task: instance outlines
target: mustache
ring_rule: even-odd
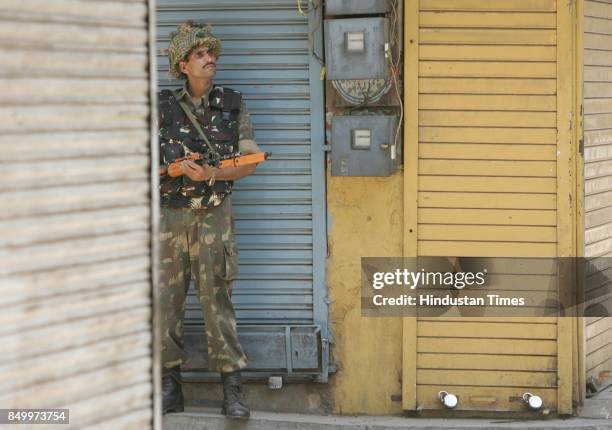
[[[212,65],[216,67],[216,63],[214,62],[210,62],[206,63],[203,67],[204,68],[210,65]]]

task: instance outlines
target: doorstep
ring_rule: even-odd
[[[494,428],[501,430],[548,430],[553,429],[576,430],[595,430],[612,429],[612,420],[600,418],[581,418],[555,419],[534,421],[493,419],[449,419],[409,418],[382,416],[333,416],[280,413],[252,411],[250,421],[230,420],[219,414],[218,408],[187,407],[185,412],[165,415],[163,419],[163,430],[291,430],[432,430],[482,430]]]

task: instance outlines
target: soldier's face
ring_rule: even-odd
[[[216,73],[216,68],[217,58],[209,51],[208,47],[201,46],[192,50],[186,61],[179,62],[179,67],[182,73],[186,75],[188,79],[212,79]]]

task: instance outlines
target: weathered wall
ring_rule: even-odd
[[[331,301],[331,330],[333,335],[332,360],[338,364],[338,371],[330,380],[335,413],[349,414],[360,413],[373,415],[399,413],[401,409],[401,401],[398,397],[394,402],[390,397],[401,393],[402,334],[402,320],[397,318],[365,318],[360,315],[360,279],[361,273],[360,258],[370,256],[402,256],[403,229],[402,196],[402,172],[388,178],[328,177],[327,198],[330,220],[329,233],[328,284]]]
[[[0,4],[0,148],[3,177],[0,193],[3,209],[0,215],[0,340],[3,352],[0,358],[0,404],[5,408],[70,408],[70,428],[94,427],[119,429],[150,428],[152,424],[151,230],[150,141],[150,77],[148,71],[148,51],[147,1],[3,0]]]

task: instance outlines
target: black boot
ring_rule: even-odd
[[[246,419],[250,418],[250,412],[248,408],[242,401],[241,376],[240,371],[236,371],[229,373],[221,373],[224,397],[221,413],[229,418]]]
[[[162,393],[163,397],[162,402],[162,410],[163,414],[171,412],[184,412],[184,399],[182,391],[181,381],[180,366],[168,369],[164,369],[162,373]]]

